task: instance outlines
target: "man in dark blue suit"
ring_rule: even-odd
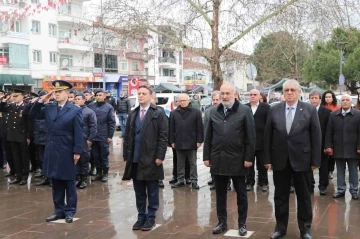
[[[36,102],[30,113],[34,119],[45,119],[48,130],[48,134],[44,156],[43,171],[44,176],[52,179],[53,191],[53,198],[55,209],[54,214],[46,219],[47,222],[54,221],[65,218],[66,223],[71,223],[77,207],[77,195],[75,182],[76,174],[76,164],[83,150],[82,144],[83,140],[83,120],[81,108],[74,105],[68,101],[69,89],[73,88],[70,83],[61,80],[57,80],[52,83],[54,87],[54,91],[46,95],[43,100]],[[57,103],[53,103],[44,105],[43,102],[47,102],[53,94]],[[65,202],[65,194],[66,196],[66,205]]]

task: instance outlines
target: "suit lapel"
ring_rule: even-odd
[[[280,125],[281,125],[284,132],[287,133],[286,126],[286,120],[285,113],[286,115],[285,108],[285,103],[279,103],[281,104],[279,108],[278,117],[280,120]]]
[[[301,116],[303,112],[303,106],[302,102],[299,101],[297,106],[296,110],[292,124],[291,129],[289,134],[291,134],[296,126],[301,117]]]
[[[64,106],[61,111],[59,111],[56,115],[55,120],[59,118],[66,113],[69,109],[68,103],[69,104],[71,103],[67,102]],[[57,104],[55,108],[55,109],[57,113]]]
[[[262,109],[263,105],[259,102],[259,104],[255,112],[254,116],[256,116]],[[251,107],[251,106],[250,105],[250,107]]]
[[[58,104],[54,103],[49,107],[49,114],[52,121],[54,121],[57,115],[57,105]]]
[[[324,112],[324,110],[321,105],[318,110],[318,115],[320,119],[320,117]]]

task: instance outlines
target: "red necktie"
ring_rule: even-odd
[[[145,114],[145,109],[141,109],[141,113],[140,120],[142,120],[144,118]]]

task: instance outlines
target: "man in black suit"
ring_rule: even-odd
[[[350,187],[349,190],[353,200],[359,200],[358,189],[358,173],[357,169],[360,157],[360,113],[358,110],[351,108],[351,97],[346,94],[341,97],[341,108],[331,113],[330,115],[326,133],[325,144],[326,152],[332,155],[336,162],[337,172],[337,191],[333,196],[333,198],[345,197],[346,185],[345,177],[346,175],[346,163],[349,173],[349,183]]]
[[[276,226],[275,231],[270,238],[272,239],[281,238],[286,235],[289,215],[289,198],[291,178],[293,179],[297,197],[297,216],[300,233],[302,239],[312,239],[310,232],[312,220],[312,209],[310,187],[310,177],[312,169],[319,168],[321,164],[321,132],[319,120],[316,108],[310,104],[305,103],[298,100],[301,93],[301,89],[297,80],[287,80],[283,85],[283,91],[286,102],[278,104],[270,108],[265,130],[264,140],[265,152],[265,166],[269,169],[273,168],[273,177],[275,188],[274,198],[275,208]]]
[[[315,90],[314,90],[309,93],[309,99],[311,104],[316,107],[318,114],[321,129],[322,139],[322,144],[321,151],[322,149],[321,158],[321,165],[319,171],[319,185],[320,195],[326,195],[326,189],[329,183],[328,172],[328,158],[327,154],[323,151],[324,147],[325,140],[326,130],[327,125],[331,111],[331,110],[328,109],[320,105],[321,101],[321,93]],[[315,186],[315,180],[313,175],[312,173],[311,182],[312,186],[311,190],[313,193],[313,189]]]
[[[264,132],[268,113],[270,109],[270,106],[266,104],[260,102],[260,91],[254,89],[249,92],[250,98],[250,103],[245,104],[251,108],[254,119],[256,132],[256,145],[255,152],[256,162],[258,173],[258,185],[264,193],[268,191],[268,179],[267,170],[264,166],[264,153],[263,148]],[[255,183],[255,176],[254,163],[249,169],[249,173],[246,177],[247,191],[252,191]]]

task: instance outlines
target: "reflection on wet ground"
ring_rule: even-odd
[[[94,238],[98,239],[117,238],[125,239],[140,238],[162,239],[225,238],[224,235],[212,235],[212,228],[217,222],[215,203],[215,192],[209,190],[207,183],[209,176],[209,169],[203,166],[202,159],[202,151],[198,152],[198,169],[200,190],[193,190],[189,187],[172,190],[168,182],[172,176],[172,151],[168,150],[165,163],[165,188],[160,191],[161,206],[157,214],[156,223],[161,225],[151,232],[133,231],[131,229],[137,218],[134,193],[131,182],[125,183],[121,181],[124,165],[121,154],[122,150],[121,139],[117,138],[113,144],[111,156],[111,168],[108,183],[93,182],[88,189],[78,191],[78,211],[75,216],[80,219],[71,224],[51,223],[46,223],[45,218],[53,213],[53,207],[50,187],[36,187],[34,183],[39,179],[30,178],[28,186],[9,186],[3,176],[5,171],[0,171],[0,238],[28,239],[33,238]],[[314,215],[312,233],[315,238],[330,238],[353,239],[360,238],[359,214],[360,202],[351,200],[351,195],[347,192],[346,197],[336,200],[331,197],[335,189],[336,177],[330,183],[327,196],[319,196],[319,192],[316,188],[313,197],[313,211]],[[258,189],[248,193],[249,207],[247,225],[248,231],[255,231],[251,238],[269,238],[274,229],[275,223],[273,207],[273,198],[274,188],[272,182],[272,173],[269,171],[270,183],[270,189],[268,193],[263,193]],[[230,191],[228,195],[228,223],[229,229],[237,229],[237,208],[235,191]],[[286,238],[299,238],[296,219],[295,194],[291,195],[289,226]],[[318,180],[318,172],[315,179]]]

